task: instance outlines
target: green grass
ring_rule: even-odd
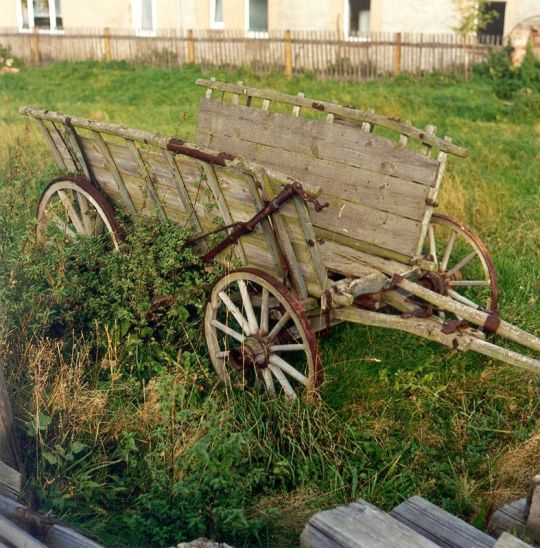
[[[221,416],[214,407],[224,400],[213,392],[203,401],[184,404],[195,420],[210,420],[206,435],[222,431],[232,457],[214,457],[236,471],[248,497],[243,503],[251,520],[264,519],[257,532],[239,525],[204,530],[240,543],[294,544],[310,512],[361,496],[387,509],[416,492],[481,527],[492,511],[504,501],[524,496],[527,480],[540,466],[538,450],[540,385],[539,378],[476,355],[455,353],[435,344],[400,333],[346,324],[334,329],[331,337],[321,342],[326,376],[322,404],[313,407],[272,405],[257,397],[239,395]],[[349,104],[412,121],[417,126],[436,124],[439,135],[451,135],[455,143],[471,148],[470,158],[463,160],[451,157],[440,201],[442,212],[453,214],[476,229],[490,249],[499,275],[502,317],[535,333],[540,333],[540,121],[537,113],[522,114],[516,102],[497,100],[489,80],[455,81],[439,75],[418,82],[407,78],[362,84],[321,83],[308,78],[287,81],[279,76],[263,79],[243,72],[211,75],[231,81],[241,79],[248,84]],[[20,291],[10,275],[24,262],[37,195],[56,171],[34,125],[17,113],[18,106],[31,105],[136,127],[186,139],[193,138],[201,89],[193,85],[200,72],[190,68],[179,72],[115,64],[63,64],[0,76],[0,260],[7,293]],[[113,481],[76,459],[75,473],[64,473],[68,466],[50,469],[38,452],[30,459],[48,506],[59,511],[64,503],[65,518],[86,527],[111,543],[149,541],[135,536],[129,508],[119,508],[120,496],[130,497],[135,486]],[[141,460],[153,458],[152,431],[129,421],[127,415],[141,413],[143,405],[126,385],[116,393],[98,371],[94,380],[86,377],[84,397],[95,403],[106,394],[109,410],[102,415],[105,435],[80,424],[64,432],[91,431],[107,438],[116,421],[135,436],[133,444],[149,448],[136,453]],[[20,420],[31,422],[25,406],[40,409],[31,395],[54,393],[55,374],[69,385],[69,360],[44,380],[31,368],[44,363],[35,340],[29,340],[21,367],[26,370],[25,383],[14,388]],[[186,485],[215,497],[218,487],[208,488],[199,468],[213,465],[201,457],[203,446],[182,437],[189,455],[201,467],[184,467]],[[117,433],[123,453],[107,445],[100,454],[106,463],[107,454],[129,463],[130,442]],[[8,348],[20,334],[0,329]],[[168,505],[156,509],[154,499],[147,515],[165,516]],[[182,376],[182,361],[173,361],[168,374]],[[137,478],[133,462],[118,475]],[[143,524],[158,531],[164,525],[157,519]],[[246,445],[237,445],[229,435],[239,435]],[[204,451],[215,453],[216,437]],[[90,362],[72,358],[72,365]],[[10,379],[20,378],[12,369]]]

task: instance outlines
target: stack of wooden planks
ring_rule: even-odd
[[[399,546],[401,548],[433,548],[437,547],[452,548],[524,548],[531,546],[507,532],[503,532],[500,537],[496,539],[470,525],[419,496],[413,496],[387,513],[361,499],[349,505],[321,512],[313,516],[304,529],[300,542],[301,548],[387,548]]]

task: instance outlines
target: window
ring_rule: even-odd
[[[268,0],[245,0],[246,12],[246,28],[248,34],[266,36],[268,31]]]
[[[215,29],[223,29],[224,27],[223,4],[223,0],[210,0],[210,28]]]
[[[484,28],[478,30],[478,36],[497,36],[502,38],[504,35],[505,14],[506,2],[487,2],[482,7],[483,12],[487,18],[487,22]]]
[[[36,29],[42,31],[54,31],[63,29],[62,21],[61,6],[60,0],[19,0],[18,5],[19,27],[21,31]]]
[[[151,36],[155,35],[156,29],[156,5],[155,0],[132,0],[133,28],[141,35]]]
[[[346,0],[345,9],[345,32],[346,38],[366,38],[369,36],[370,28],[370,0]]]

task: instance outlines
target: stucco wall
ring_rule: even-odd
[[[14,28],[18,26],[17,13],[16,4],[16,0],[1,0],[0,17],[0,27],[5,27]]]
[[[451,33],[458,23],[453,0],[411,0],[381,0],[380,28],[374,30],[385,32]]]
[[[63,23],[65,28],[101,28],[105,27],[114,28],[132,28],[131,13],[131,0],[94,0],[91,2],[80,2],[76,0],[62,0],[62,11]]]

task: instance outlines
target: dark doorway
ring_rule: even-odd
[[[483,9],[484,13],[493,13],[497,15],[492,18],[485,28],[478,31],[478,36],[497,36],[502,38],[504,34],[505,10],[506,6],[506,2],[487,2]]]

